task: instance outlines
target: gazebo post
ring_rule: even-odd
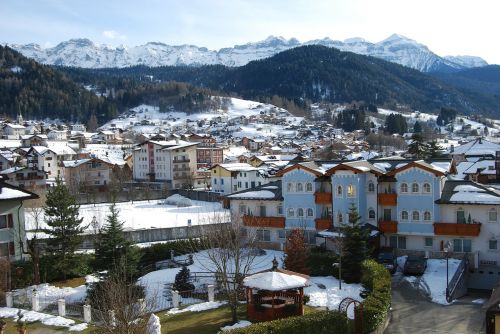
[[[277,292],[273,291],[272,296],[272,306],[273,316],[273,320],[276,319],[275,308],[275,297],[276,293]]]
[[[303,315],[303,290],[302,286],[299,290],[299,309],[300,315]]]

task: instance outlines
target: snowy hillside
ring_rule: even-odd
[[[9,46],[26,56],[46,64],[91,68],[122,67],[137,65],[157,66],[170,65],[174,66],[187,65],[220,64],[230,66],[242,66],[253,60],[263,59],[288,49],[303,45],[318,44],[360,54],[373,56],[425,72],[434,71],[446,71],[488,65],[485,61],[478,57],[462,56],[442,58],[430,51],[427,47],[401,35],[395,34],[378,43],[372,43],[360,38],[351,38],[344,41],[333,40],[329,38],[314,40],[301,43],[294,38],[288,40],[282,37],[271,36],[262,41],[235,46],[231,48],[223,48],[218,51],[192,45],[183,45],[173,46],[156,42],[152,42],[133,47],[119,46],[115,48],[104,45],[98,45],[87,39],[74,39],[63,42],[52,48],[44,48],[36,44],[17,45],[13,44]]]

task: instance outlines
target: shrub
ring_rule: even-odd
[[[365,332],[373,332],[386,319],[391,302],[391,275],[384,266],[373,260],[365,260],[362,265],[362,273],[361,282],[368,294],[367,298],[363,301],[364,323]]]
[[[270,333],[275,334],[339,334],[350,333],[352,328],[352,322],[342,313],[335,311],[318,311],[301,316],[293,317],[271,321],[253,324],[247,327],[230,331],[225,333],[238,334],[266,334]]]
[[[176,255],[183,254],[187,254],[193,252],[193,250],[201,250],[202,243],[198,240],[177,240],[171,242],[158,244],[154,244],[148,247],[141,248],[140,251],[141,259],[139,263],[141,267],[151,264],[158,261],[162,261],[170,258],[172,249]]]
[[[183,266],[181,270],[177,273],[175,277],[175,281],[173,285],[173,289],[178,291],[180,292],[194,290],[195,286],[190,281],[190,270],[185,266]]]
[[[333,266],[333,262],[334,263],[338,262],[338,258],[333,252],[317,250],[318,249],[312,249],[309,254],[308,261],[308,265],[310,269],[310,276],[334,276],[336,270]]]

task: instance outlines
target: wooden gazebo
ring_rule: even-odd
[[[247,318],[252,321],[268,321],[292,316],[303,315],[303,288],[308,285],[309,277],[306,275],[286,270],[277,268],[277,261],[273,260],[273,266],[271,269],[248,276],[244,279],[243,284],[246,288],[247,312]]]

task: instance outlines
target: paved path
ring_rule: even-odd
[[[402,279],[402,276],[398,273],[393,277],[392,310],[392,320],[384,334],[417,334],[438,333],[469,334],[484,333],[484,312],[481,308],[482,305],[472,303],[472,300],[479,298],[487,298],[488,294],[479,292],[473,293],[463,298],[451,305],[445,306],[430,302],[427,297],[422,295],[413,285]]]

